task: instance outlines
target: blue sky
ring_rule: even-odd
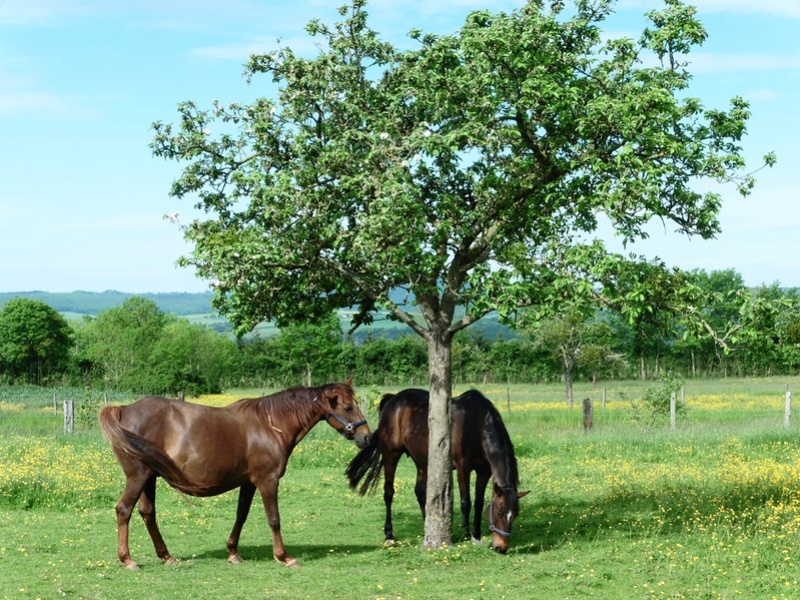
[[[273,92],[265,77],[247,84],[241,73],[249,54],[273,51],[279,43],[309,54],[315,47],[302,28],[314,16],[333,24],[340,0],[224,0],[0,0],[0,292],[30,291],[116,290],[135,293],[207,290],[207,282],[197,279],[192,271],[175,267],[176,259],[190,250],[177,227],[162,217],[177,211],[184,219],[194,214],[190,201],[168,197],[171,181],[179,175],[181,165],[152,157],[149,147],[152,121],[175,122],[178,101],[193,100],[206,109],[216,97],[223,103],[247,101]],[[800,29],[800,0],[697,0],[700,18],[710,34],[706,43],[692,56],[693,94],[708,107],[725,108],[731,96],[741,95],[751,103],[752,116],[743,148],[751,166],[756,168],[767,151],[777,152],[778,166],[760,173],[755,193],[743,200],[732,187],[723,188],[722,234],[712,241],[688,240],[655,223],[649,240],[627,249],[683,268],[736,269],[750,286],[774,283],[800,287]],[[521,6],[521,0],[374,0],[368,4],[372,27],[397,45],[411,45],[405,34],[415,26],[433,33],[455,33],[469,11],[490,6],[495,12]],[[643,12],[660,6],[659,1],[619,0],[613,19],[608,23],[609,35],[638,36],[644,24]]]

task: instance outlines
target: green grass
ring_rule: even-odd
[[[797,386],[798,379],[691,382],[687,386],[687,414],[673,434],[664,419],[649,427],[632,419],[628,400],[641,395],[646,385],[634,381],[608,387],[606,411],[599,408],[600,390],[587,385],[576,389],[576,402],[589,394],[595,402],[595,427],[589,435],[582,432],[580,408],[564,409],[562,386],[515,386],[508,388],[509,413],[505,386],[476,386],[498,403],[516,446],[523,488],[532,491],[523,501],[507,557],[495,555],[487,547],[460,542],[442,551],[422,551],[422,520],[413,497],[413,470],[408,459],[401,462],[394,507],[396,546],[382,547],[384,510],[381,494],[361,498],[348,490],[342,472],[356,449],[322,424],[297,447],[280,488],[281,525],[287,549],[301,561],[301,569],[287,569],[272,560],[271,537],[259,501],[255,502],[240,545],[245,564],[228,565],[224,545],[234,517],[236,494],[187,502],[166,486],[159,487],[159,523],[171,552],[182,560],[175,566],[161,566],[139,516],[131,520],[131,553],[143,570],[128,573],[117,560],[114,507],[124,481],[111,451],[95,429],[80,428],[73,437],[62,434],[61,416],[48,411],[47,398],[6,400],[0,409],[0,598],[454,598],[797,598],[800,592],[796,547],[800,531],[800,442],[797,422],[784,429],[782,404],[785,385]]]

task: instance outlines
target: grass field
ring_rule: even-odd
[[[228,565],[224,546],[235,512],[236,494],[187,502],[166,486],[159,487],[159,523],[171,552],[182,560],[176,566],[161,566],[139,516],[131,520],[131,552],[143,570],[129,573],[116,559],[115,505],[124,480],[107,444],[86,419],[71,437],[62,433],[62,415],[55,415],[48,394],[0,395],[0,598],[408,598],[787,598],[800,598],[800,557],[796,556],[800,532],[800,423],[784,428],[784,389],[800,385],[797,378],[690,382],[686,386],[687,410],[673,434],[666,419],[649,426],[632,416],[631,401],[641,397],[645,384],[631,382],[608,384],[605,411],[600,406],[600,388],[576,387],[576,401],[588,396],[595,401],[595,427],[589,434],[583,433],[581,408],[565,408],[561,386],[479,386],[499,407],[516,446],[523,489],[530,489],[515,525],[508,556],[495,555],[487,547],[459,541],[444,551],[422,551],[422,521],[413,496],[413,472],[409,460],[402,460],[394,511],[396,546],[382,547],[383,502],[380,494],[363,498],[348,490],[342,471],[357,449],[322,424],[296,448],[280,489],[282,528],[287,549],[301,561],[301,569],[288,569],[273,562],[270,534],[260,505],[255,505],[242,536],[243,565]],[[209,404],[224,404],[256,390],[195,400]]]

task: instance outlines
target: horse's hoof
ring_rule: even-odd
[[[384,547],[390,547],[394,545],[395,544],[395,540],[393,539],[386,539],[384,542]]]
[[[164,565],[177,565],[179,561],[175,558],[171,556],[165,559],[164,560]]]
[[[138,564],[132,561],[125,564],[126,569],[132,571],[137,571],[141,570]]]
[[[471,537],[470,540],[474,545],[478,545],[481,546],[485,545],[483,541],[477,538],[473,537]]]
[[[284,563],[286,567],[293,568],[300,568],[300,564],[299,562],[296,558],[292,558],[290,559]]]
[[[227,559],[230,564],[241,564],[245,561],[241,558],[241,556],[237,554],[236,555],[232,555]]]

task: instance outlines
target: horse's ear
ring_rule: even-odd
[[[518,492],[517,494],[518,498],[521,498],[529,494],[531,492],[529,491],[525,491],[521,492]]]
[[[339,400],[339,396],[335,393],[328,395],[324,397],[327,402],[330,410],[336,409]]]
[[[345,385],[349,386],[347,387],[352,387],[353,377],[352,373],[346,381],[345,380]]]

